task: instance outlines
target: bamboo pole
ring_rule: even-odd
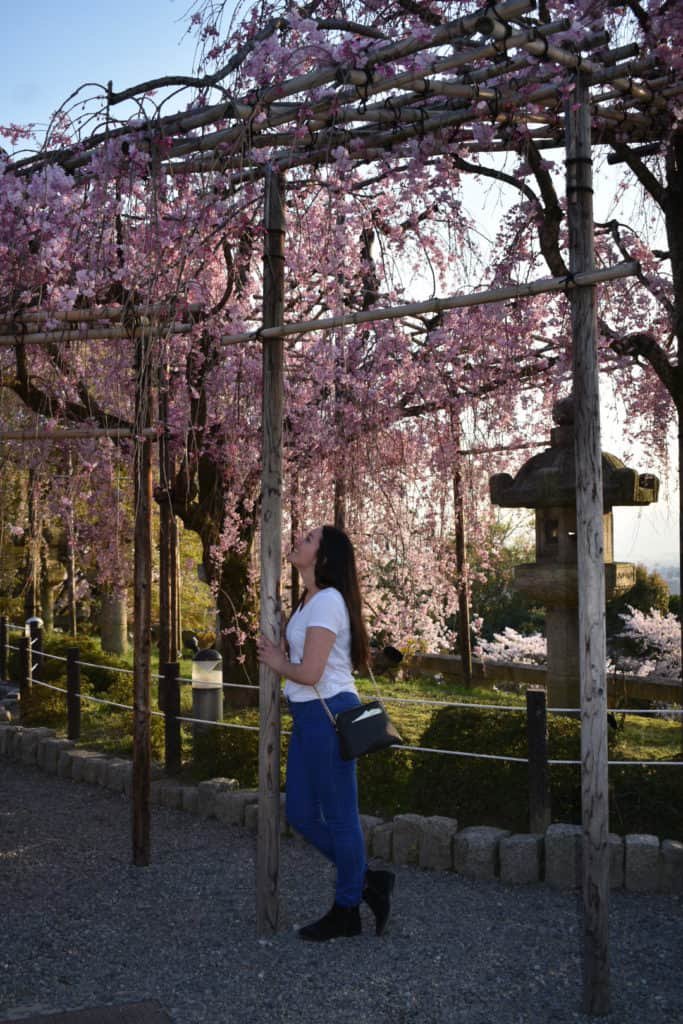
[[[175,637],[177,630],[173,621],[173,606],[172,593],[175,583],[176,569],[173,548],[173,522],[174,515],[171,502],[171,459],[169,447],[168,412],[168,399],[169,377],[167,363],[162,359],[159,369],[158,408],[161,429],[158,448],[159,484],[155,494],[159,510],[159,633],[158,648],[159,664],[164,665],[176,662],[178,653],[175,649]]]
[[[131,337],[129,329],[122,325],[114,327],[102,327],[96,326],[87,331],[56,329],[49,331],[41,331],[0,335],[0,347],[12,347],[18,344],[48,344],[74,342],[88,342],[114,340],[127,340]],[[145,331],[148,338],[187,334],[196,329],[195,325],[184,323],[170,323],[165,325],[158,325],[145,327]]]
[[[469,606],[468,566],[466,552],[466,535],[464,501],[462,474],[459,466],[456,462],[453,473],[453,488],[455,523],[455,547],[456,569],[458,576],[457,590],[458,598],[458,645],[465,685],[469,687],[472,683],[472,654]]]
[[[59,442],[76,442],[86,439],[98,439],[102,438],[119,439],[142,437],[153,441],[158,439],[159,433],[156,428],[146,428],[139,432],[131,428],[108,428],[58,429],[45,430],[40,427],[36,427],[32,430],[0,430],[0,441],[28,441],[34,443]]]
[[[517,48],[524,43],[534,44],[540,53],[544,44],[537,41],[551,34],[565,31],[572,26],[568,18],[504,36],[498,29],[495,43],[484,44],[466,52],[434,60],[420,77],[410,70],[396,75],[373,76],[371,81],[366,69],[337,68],[334,76],[351,84],[350,88],[339,90],[332,101],[328,99],[312,104],[308,109],[310,115],[307,122],[312,131],[324,127],[330,118],[337,120],[353,119],[354,113],[343,110],[350,105],[357,106],[359,102],[358,88],[362,88],[363,101],[395,88],[414,89],[422,95],[431,91],[431,81],[425,76],[443,73],[472,65],[477,60],[499,56],[502,45],[505,50]],[[197,139],[176,143],[170,150],[170,156],[175,157],[241,140],[245,125],[239,124]],[[270,106],[267,127],[271,130],[295,119],[300,105],[288,105],[284,110]],[[476,86],[459,83],[464,92],[457,95],[477,97]],[[248,114],[250,145],[254,145],[252,119],[253,107]],[[264,93],[259,101],[262,105],[268,101]],[[420,50],[429,49],[435,44],[431,43],[427,46],[421,46]],[[264,144],[268,144],[270,136],[266,136]],[[442,40],[443,30],[437,36]],[[379,104],[373,109],[381,109]]]
[[[182,132],[188,132],[197,128],[231,116],[237,116],[253,123],[254,114],[287,97],[311,91],[352,75],[355,69],[334,64],[277,83],[261,92],[255,100],[250,97],[224,102],[198,112],[172,115],[157,122],[143,121],[138,127],[138,132],[163,132],[168,136]],[[366,65],[369,72],[376,66],[389,63],[436,46],[447,45],[487,28],[493,33],[499,24],[507,34],[506,23],[527,13],[534,8],[534,0],[508,0],[498,4],[483,6],[473,13],[439,26],[427,38],[412,36],[388,43],[369,54]],[[110,142],[111,132],[102,133],[95,143],[87,139],[82,142],[78,152],[67,150],[61,154],[60,165],[72,171],[90,162],[94,147]],[[44,159],[32,157],[25,161],[18,162],[13,169],[22,173],[30,173],[43,166]],[[87,152],[82,152],[83,146],[90,146]],[[362,72],[365,82],[369,77]]]
[[[634,261],[620,263],[610,268],[577,274],[572,277],[541,278],[531,282],[478,292],[433,299],[391,307],[378,308],[278,326],[263,328],[253,332],[221,336],[221,344],[227,345],[327,330],[336,327],[347,327],[363,323],[421,315],[428,313],[500,302],[541,294],[566,290],[570,292],[580,286],[597,284],[634,275],[638,273],[638,263]]]
[[[224,345],[232,345],[327,330],[336,327],[344,327],[376,321],[422,315],[428,313],[506,301],[546,293],[552,293],[565,290],[570,291],[581,285],[599,284],[637,274],[638,270],[637,261],[619,263],[612,267],[576,275],[572,278],[542,278],[531,282],[478,292],[450,296],[390,307],[383,307],[324,318],[266,327],[249,332],[221,336],[220,343]],[[128,432],[121,429],[102,429],[91,436],[128,436]],[[23,437],[24,432],[0,432],[0,439],[33,439],[33,435]],[[46,336],[46,344],[60,340],[58,331],[58,337]],[[5,436],[9,433],[23,435],[17,438]],[[138,436],[150,436],[144,429]],[[159,433],[152,428],[149,433],[155,436]]]
[[[283,384],[284,347],[282,339],[264,341],[263,349],[261,544],[260,628],[263,635],[277,644],[280,638],[281,615],[280,578],[281,564]],[[256,899],[258,936],[263,936],[277,932],[279,917],[280,713],[280,681],[278,675],[264,664],[259,669],[260,696],[259,781]],[[284,238],[285,232],[283,182],[275,172],[269,171],[266,177],[263,318],[264,326],[282,323],[284,303]]]
[[[180,300],[177,304],[159,303],[149,305],[109,306],[98,308],[52,310],[40,309],[23,309],[12,319],[0,321],[0,332],[13,333],[16,328],[48,321],[58,321],[88,323],[92,321],[122,319],[130,314],[137,319],[144,317],[159,317],[166,313],[169,318],[183,312],[190,314],[201,312],[204,307],[199,303],[183,304]]]
[[[583,822],[583,1009],[591,1015],[605,1015],[609,1010],[608,904],[609,892],[607,729],[605,609],[603,531],[603,493],[597,350],[597,324],[594,288],[578,287],[571,294],[574,390],[578,573],[579,581],[579,648],[581,693],[582,818]],[[571,274],[590,273],[594,262],[591,140],[589,81],[581,70],[575,76],[575,90],[567,102],[567,197]]]
[[[133,863],[137,866],[147,866],[150,862],[150,796],[151,762],[150,713],[152,536],[151,521],[152,497],[151,440],[139,434],[136,438],[134,458],[135,506],[134,551],[134,711],[132,807],[133,819]],[[136,389],[136,425],[143,430],[148,427],[151,410],[151,391],[149,338],[143,328],[135,337],[137,370]]]

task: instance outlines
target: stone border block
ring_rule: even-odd
[[[659,875],[660,842],[657,836],[646,834],[633,834],[625,836],[625,886],[628,891],[640,893],[650,893],[658,891]]]
[[[74,747],[73,741],[54,737],[46,737],[40,741],[39,746],[37,760],[38,765],[44,770],[52,774],[56,774],[57,770],[60,753],[63,750],[68,750]]]
[[[109,770],[111,762],[117,759],[112,756],[103,754],[101,758],[98,761],[95,768],[95,783],[101,787],[106,787]]]
[[[100,773],[106,770],[106,763],[107,759],[105,755],[99,752],[92,752],[90,756],[83,759],[81,767],[81,780],[89,784],[99,784]]]
[[[522,885],[538,883],[542,877],[544,844],[542,835],[536,834],[512,834],[501,839],[499,850],[500,862],[500,880],[508,884]]]
[[[496,878],[499,873],[499,846],[502,839],[510,835],[510,831],[489,826],[472,826],[464,829],[455,835],[453,841],[453,869],[465,877],[475,880],[487,880]]]
[[[683,895],[683,842],[675,840],[664,840],[661,845],[659,871],[660,891],[667,894]]]
[[[545,881],[556,889],[574,889],[582,885],[582,826],[557,823],[549,825],[545,833]]]
[[[259,794],[257,790],[226,790],[216,794],[214,798],[214,815],[222,824],[237,825],[243,825],[245,821],[245,810],[247,805],[257,803]],[[200,807],[201,805],[201,792],[200,794]]]
[[[7,743],[6,756],[12,760],[18,760],[21,756],[21,739],[24,731],[24,727],[20,726],[13,727],[8,737]]]
[[[87,781],[86,776],[86,763],[92,761],[93,758],[100,758],[102,755],[90,750],[79,748],[75,748],[66,752],[71,759],[71,779],[77,781]]]
[[[16,749],[15,758],[28,766],[37,764],[38,747],[41,740],[55,737],[55,731],[47,728],[38,727],[23,729],[19,736],[19,740]]]
[[[113,758],[108,761],[106,773],[106,788],[117,793],[125,793],[127,781],[132,777],[132,763],[126,760],[117,758]]]
[[[218,794],[230,791],[234,791],[238,789],[238,783],[236,779],[220,778],[201,781],[198,786],[199,802],[199,815],[203,818],[216,818],[215,801]]]
[[[383,823],[383,819],[375,816],[360,814],[360,820],[361,828],[365,844],[366,854],[370,857],[372,850],[372,840],[374,829]]]
[[[8,723],[0,723],[0,756],[8,756],[8,749],[16,727]]]
[[[451,870],[453,865],[453,841],[458,829],[458,823],[456,819],[449,817],[437,815],[423,818],[419,854],[419,866],[424,869],[437,870]]]
[[[415,814],[404,814],[393,817],[393,863],[407,865],[417,865],[419,861],[422,836],[423,818]]]
[[[394,826],[392,822],[387,822],[383,824],[375,827],[372,834],[372,854],[373,856],[386,862],[391,862],[393,853],[393,836]]]

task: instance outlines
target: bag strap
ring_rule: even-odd
[[[336,721],[334,716],[331,712],[326,702],[319,692],[316,683],[313,687],[322,704],[326,713],[332,724],[332,725],[336,730]]]
[[[322,704],[326,713],[334,728],[336,728],[336,722],[335,717],[331,712],[325,700],[318,691],[317,684],[314,684],[313,688]],[[367,668],[374,687],[376,697],[381,705],[382,701],[372,669],[368,662]]]

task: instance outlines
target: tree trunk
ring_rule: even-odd
[[[253,640],[242,641],[241,636],[255,613],[255,601],[249,578],[250,549],[241,555],[229,554],[222,563],[217,598],[218,617],[222,627],[220,641],[223,663],[223,683],[231,685],[225,690],[224,701],[226,706],[237,708],[258,705],[258,690],[235,688],[236,684],[258,685],[258,667]]]
[[[103,590],[101,598],[100,620],[99,624],[102,650],[119,655],[126,655],[128,648],[127,594],[124,588],[115,590]]]

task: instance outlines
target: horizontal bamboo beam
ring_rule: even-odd
[[[140,303],[124,307],[120,305],[105,306],[98,308],[53,310],[37,309],[21,309],[12,320],[0,321],[0,333],[11,333],[17,325],[21,326],[49,321],[84,322],[121,319],[125,316],[133,318],[158,318],[165,314],[177,316],[179,312],[191,314],[201,312],[204,307],[198,303],[184,304],[180,299],[176,305],[168,302],[148,305]]]
[[[639,266],[635,260],[618,264],[609,268],[576,275],[572,278],[560,277],[538,279],[532,282],[479,292],[433,299],[399,306],[382,308],[262,329],[249,333],[221,337],[221,344],[237,344],[259,340],[320,331],[389,319],[399,319],[404,317],[494,303],[601,283],[638,274]]]
[[[44,344],[105,341],[112,340],[125,340],[131,338],[131,330],[123,326],[109,327],[95,326],[91,329],[86,331],[76,330],[68,330],[57,328],[51,331],[31,332],[0,335],[0,347],[10,347],[20,344]],[[166,325],[154,326],[143,326],[144,332],[147,337],[161,337],[172,336],[190,333],[196,325],[184,323],[170,323]]]
[[[376,321],[422,315],[428,313],[500,302],[573,288],[577,285],[593,285],[638,274],[639,265],[636,261],[619,263],[612,267],[571,278],[542,278],[531,282],[462,295],[455,295],[396,306],[339,315],[334,317],[299,322],[237,334],[220,336],[220,344],[233,345],[271,338],[314,332]],[[35,343],[52,344],[73,340],[69,335],[77,333],[77,340],[87,342],[129,337],[123,328],[109,328],[105,339],[98,332],[97,336],[58,330],[20,337],[0,337],[0,345],[6,346],[28,341]],[[188,333],[193,325],[175,324],[164,330],[167,334]],[[147,334],[154,329],[146,328]]]
[[[117,439],[133,438],[141,436],[155,441],[160,436],[159,431],[153,428],[148,428],[137,432],[132,429],[122,428],[94,428],[70,429],[56,429],[46,430],[42,427],[37,427],[32,430],[4,430],[0,428],[0,442],[7,441],[28,441],[36,443],[71,441],[77,441],[87,439],[100,439],[104,438]]]
[[[340,90],[334,97],[312,105],[306,124],[312,132],[324,128],[331,118],[334,122],[353,120],[359,100],[358,88],[362,86],[364,104],[372,96],[385,93],[393,89],[413,89],[422,94],[429,93],[431,83],[427,75],[440,74],[469,66],[477,60],[498,56],[502,45],[506,51],[534,41],[542,48],[544,42],[538,41],[549,35],[567,30],[571,24],[568,19],[561,19],[550,24],[500,37],[493,43],[480,46],[463,54],[437,59],[418,77],[412,71],[375,78],[369,83],[366,71],[339,71],[346,81],[351,81],[353,88]],[[185,156],[193,152],[212,150],[214,146],[240,142],[246,127],[240,123],[197,139],[185,140],[172,146],[169,153],[170,158]],[[276,128],[292,120],[293,112],[290,108],[284,112],[273,113],[271,108],[267,123],[269,129]],[[460,83],[461,95],[471,98],[479,97],[479,86]],[[255,144],[255,126],[249,123],[250,147]],[[371,109],[381,109],[383,104],[372,104]],[[266,140],[271,137],[262,132],[262,138]],[[504,73],[507,69],[498,68],[498,74]],[[354,104],[351,110],[343,109]]]
[[[236,115],[251,122],[255,113],[284,98],[325,86],[352,74],[354,69],[338,64],[325,66],[276,84],[260,92],[255,101],[246,97],[199,111],[156,122],[143,120],[130,131],[151,132],[154,138],[161,130],[168,136],[172,124],[177,125],[177,132],[185,132]],[[408,37],[377,48],[368,55],[366,66],[368,70],[372,68],[433,47],[451,44],[457,39],[467,38],[489,26],[492,33],[497,25],[504,25],[534,8],[536,0],[504,0],[500,3],[483,7],[468,15],[439,26],[426,38]],[[80,145],[77,153],[67,150],[41,158],[31,158],[16,165],[16,169],[24,173],[30,173],[39,167],[56,160],[67,170],[74,170],[87,164],[91,159],[92,149],[82,153],[82,147],[90,142],[86,138]],[[102,133],[98,145],[109,141],[111,135]],[[365,80],[369,77],[363,72]]]

